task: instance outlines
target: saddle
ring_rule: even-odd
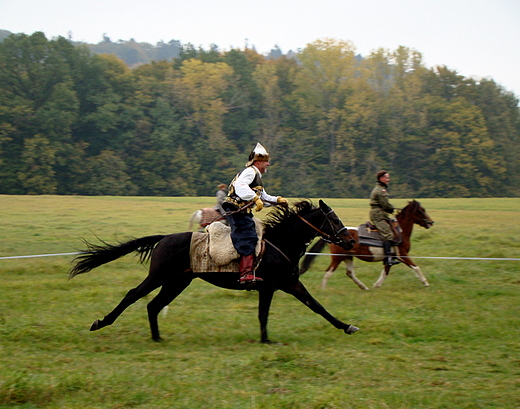
[[[197,273],[210,272],[239,272],[239,255],[232,243],[230,234],[232,228],[222,223],[216,222],[210,224],[206,229],[207,233],[194,232],[190,244],[190,263],[192,271]],[[256,246],[255,255],[257,260],[259,260],[263,247],[262,234],[263,236],[263,224],[260,219],[254,218],[257,234],[259,239]]]
[[[358,226],[358,244],[363,245],[374,247],[383,247],[383,242],[380,236],[377,228],[369,221]],[[396,219],[390,219],[390,225],[394,235],[392,242],[391,241],[392,246],[397,246],[401,244],[402,240],[402,231],[401,227]]]

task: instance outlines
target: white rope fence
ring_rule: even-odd
[[[417,256],[402,256],[398,255],[395,257],[402,258],[425,259],[433,259],[456,260],[473,260],[506,261],[520,261],[520,258],[496,258],[474,257],[439,257]],[[305,255],[312,255],[319,256],[317,255],[334,256],[343,256],[343,257],[347,256],[356,257],[360,256],[365,257],[380,257],[380,255],[354,255],[348,254],[318,253],[305,253]]]
[[[0,257],[0,260],[15,259],[32,258],[45,257],[60,256],[77,255],[82,253],[76,252],[74,253],[62,253],[50,254],[32,255],[16,256]]]
[[[417,256],[398,256],[401,258],[426,259],[458,260],[470,260],[493,261],[520,261],[520,258],[497,258],[475,257],[439,257]],[[83,254],[80,252],[75,252],[71,253],[64,253],[46,254],[34,255],[14,256],[0,257],[0,260],[16,259],[33,258],[43,257],[64,256],[76,255]],[[347,256],[347,254],[320,253],[312,253],[306,252],[305,255],[324,256]],[[359,255],[353,255],[348,254],[348,256],[355,257]],[[368,257],[370,256],[364,255],[360,255],[359,256]],[[374,256],[376,255],[370,257],[379,257],[381,256]]]

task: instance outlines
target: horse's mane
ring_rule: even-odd
[[[414,212],[421,206],[419,202],[414,199],[414,200],[408,202],[408,204],[400,210],[398,214],[405,214],[408,212],[412,213]]]
[[[315,209],[316,208],[309,199],[303,200],[296,203],[291,207],[286,207],[278,206],[268,213],[268,214],[264,220],[264,225],[266,233],[267,232],[279,227],[284,226],[289,222],[291,222],[295,216],[303,214]]]

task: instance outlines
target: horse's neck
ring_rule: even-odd
[[[277,229],[263,235],[266,239],[274,244],[290,258],[297,262],[305,251],[308,243],[313,239],[313,235],[305,233],[294,227],[292,230],[287,230]]]
[[[406,217],[406,213],[401,212],[397,215],[397,219],[402,230],[402,246],[408,251],[410,247],[410,239],[413,229],[413,224],[412,218]]]

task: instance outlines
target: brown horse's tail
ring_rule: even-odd
[[[300,272],[299,270],[300,275],[304,274],[309,268],[316,256],[316,254],[306,254],[303,259],[301,263]],[[320,238],[308,251],[308,253],[317,253],[321,252],[324,247],[325,247],[326,243],[323,239]]]
[[[150,256],[157,243],[163,239],[166,235],[154,235],[131,240],[127,242],[111,245],[102,241],[102,245],[97,245],[84,241],[88,249],[82,252],[74,258],[73,262],[75,263],[69,274],[70,279],[81,273],[85,273],[95,268],[113,261],[130,253],[136,251],[140,254],[140,261],[145,262]]]

